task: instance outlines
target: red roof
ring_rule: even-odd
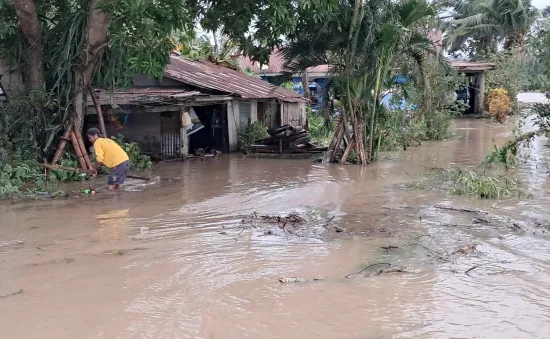
[[[241,69],[250,69],[256,73],[260,74],[273,73],[284,73],[284,63],[285,61],[276,48],[271,54],[267,66],[269,67],[266,69],[261,69],[259,62],[253,62],[250,58],[246,57],[241,57],[239,61]],[[330,65],[318,65],[320,66],[311,67],[307,69],[308,73],[328,73],[330,69]]]
[[[288,102],[305,102],[307,100],[297,93],[269,83],[260,79],[235,70],[220,66],[204,61],[193,61],[172,56],[171,62],[166,68],[163,75],[171,79],[197,87],[209,89],[236,95],[242,98],[253,99],[276,99]]]

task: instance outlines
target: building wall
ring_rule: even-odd
[[[240,107],[240,102],[237,100],[234,100],[227,102],[227,107],[228,135],[229,151],[233,152],[238,150],[237,142],[238,140],[238,130],[240,118],[240,113],[239,115]]]
[[[24,83],[21,74],[17,71],[13,71],[11,67],[5,63],[5,61],[0,57],[0,69],[1,81],[8,95],[15,95],[24,89]]]
[[[143,152],[161,153],[161,113],[131,113],[130,111],[125,119],[118,119],[124,121],[124,123],[116,123],[107,118],[105,120],[105,125],[108,136],[116,136],[121,133],[128,141],[137,142]],[[97,116],[95,115],[87,115],[85,128],[98,127]]]
[[[146,75],[138,74],[134,76],[133,81],[134,86],[141,87],[170,87],[174,88],[181,87],[186,87],[181,82],[164,77],[160,80],[154,79]]]
[[[281,125],[289,124],[293,126],[300,126],[305,127],[306,119],[306,114],[305,103],[281,103]]]

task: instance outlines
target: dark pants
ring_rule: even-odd
[[[120,164],[112,168],[108,178],[108,185],[122,185],[125,181],[129,171],[129,161],[125,161]]]

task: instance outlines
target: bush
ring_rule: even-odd
[[[327,147],[332,137],[333,132],[335,128],[335,124],[331,121],[327,122],[324,117],[316,113],[313,113],[309,107],[308,107],[306,111],[308,126],[308,131],[311,141],[318,143]]]
[[[486,100],[485,104],[490,116],[500,123],[504,123],[506,121],[507,117],[512,111],[512,101],[508,93],[505,89],[501,88],[489,90]]]
[[[238,148],[242,149],[251,145],[257,140],[269,137],[269,135],[267,132],[267,128],[263,126],[260,122],[256,121],[244,127],[239,128],[238,133]]]
[[[140,149],[138,144],[134,142],[128,143],[124,142],[124,135],[119,134],[115,137],[110,138],[117,143],[128,155],[130,164],[130,169],[137,170],[146,170],[152,168],[152,162],[150,157],[142,153]]]
[[[449,129],[452,123],[453,117],[451,111],[442,109],[443,110],[432,110],[423,114],[425,120],[426,128],[426,135],[427,139],[432,140],[441,140],[445,139],[449,137]]]

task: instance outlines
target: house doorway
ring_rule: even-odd
[[[194,106],[193,109],[197,115],[204,127],[191,135],[189,138],[189,153],[194,154],[197,149],[204,149],[207,153],[216,150],[225,153],[229,152],[228,130],[227,111],[225,105],[209,105],[207,106]]]

